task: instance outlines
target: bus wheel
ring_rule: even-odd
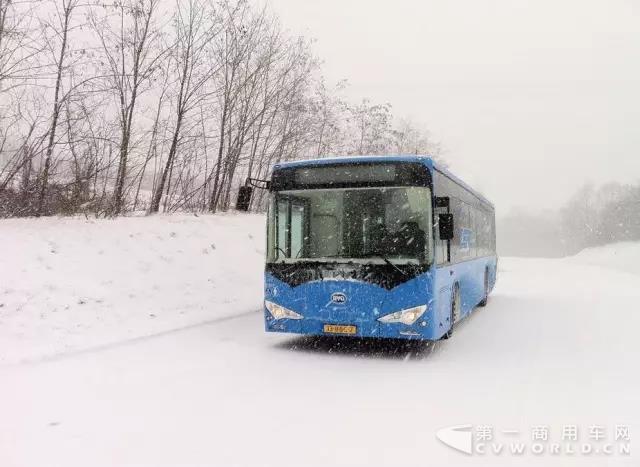
[[[460,292],[458,284],[454,284],[454,291],[452,295],[452,300],[450,310],[450,327],[448,331],[441,337],[444,339],[448,339],[452,336],[454,323],[459,320],[460,316]]]
[[[489,278],[488,269],[485,269],[484,280],[484,293],[483,298],[478,304],[478,306],[482,307],[486,306],[488,300],[489,290]]]

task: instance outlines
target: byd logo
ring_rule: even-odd
[[[331,297],[331,301],[336,304],[343,304],[347,301],[347,297],[344,293],[338,292],[334,293],[333,293]]]

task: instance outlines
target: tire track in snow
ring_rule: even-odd
[[[47,355],[40,357],[27,358],[14,362],[0,366],[0,368],[7,368],[25,365],[35,365],[49,362],[62,360],[80,355],[95,353],[135,344],[195,329],[201,327],[220,324],[226,322],[246,317],[256,313],[260,313],[260,310],[252,310],[199,322],[150,334],[139,336],[104,344],[71,350],[64,352]]]

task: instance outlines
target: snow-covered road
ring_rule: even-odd
[[[499,283],[488,304],[459,325],[451,341],[407,346],[346,340],[314,339],[265,334],[258,307],[235,306],[230,313],[219,313],[205,324],[191,324],[181,329],[75,349],[25,363],[11,362],[0,367],[0,466],[197,466],[203,465],[302,466],[355,465],[370,466],[487,465],[640,465],[640,378],[639,373],[640,275],[569,260],[528,260],[501,258]],[[547,427],[548,440],[537,440],[546,447],[561,440],[565,427],[577,426],[579,443],[592,445],[592,454],[509,454],[461,454],[436,439],[436,432],[443,427],[469,424],[476,445],[490,430],[495,444],[519,441],[531,449],[534,436]],[[616,426],[629,429],[631,455],[617,452],[624,440],[614,441]],[[611,455],[601,451],[610,440],[614,450]],[[606,439],[592,440],[601,427]],[[229,303],[243,303],[232,296]]]

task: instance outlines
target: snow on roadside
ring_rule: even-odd
[[[234,314],[258,310],[261,299],[264,244],[264,216],[228,214],[199,216],[185,215],[121,218],[110,220],[70,218],[13,219],[0,221],[0,364],[36,359],[154,334]]]
[[[604,267],[634,274],[640,275],[640,242],[622,242],[613,244],[585,249],[570,259],[571,261],[575,263],[593,266]]]

